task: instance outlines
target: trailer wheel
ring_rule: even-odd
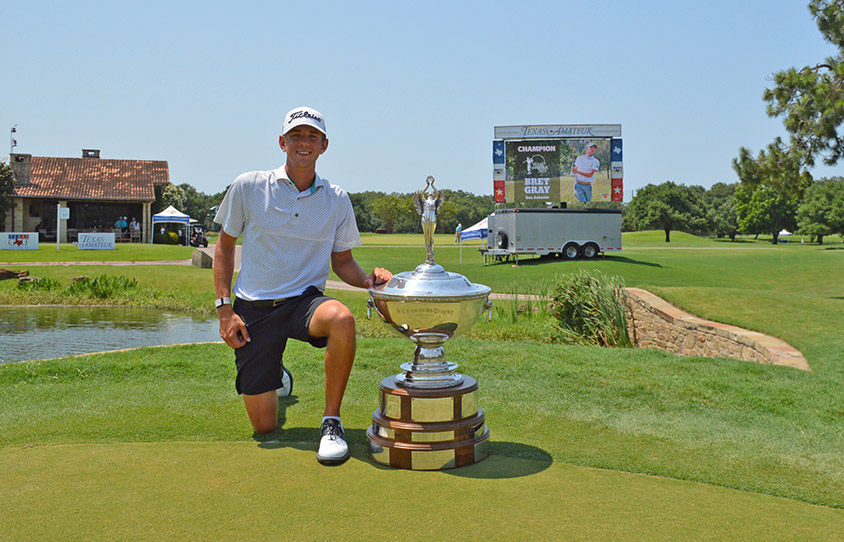
[[[592,259],[596,257],[599,252],[599,249],[597,245],[593,243],[588,243],[582,248],[583,257],[587,259]]]
[[[497,235],[496,245],[500,249],[504,249],[508,248],[509,244],[508,237],[506,233],[500,230]]]
[[[580,254],[579,246],[575,243],[569,243],[565,245],[562,253],[563,257],[568,260],[573,260],[577,258]]]

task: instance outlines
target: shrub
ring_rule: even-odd
[[[31,278],[33,279],[19,280],[18,284],[18,288],[25,291],[40,290],[47,290],[47,291],[59,288],[61,285],[57,280],[46,278]]]
[[[179,245],[179,238],[177,232],[168,231],[163,234],[159,233],[154,234],[153,239],[154,244],[160,244]]]
[[[582,269],[557,279],[558,284],[552,297],[551,311],[556,321],[555,328],[561,341],[570,344],[632,347],[627,328],[627,314],[626,297],[623,280],[619,277],[605,275],[597,271],[589,271]]]

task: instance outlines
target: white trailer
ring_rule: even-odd
[[[487,247],[483,251],[485,265],[488,258],[499,259],[512,257],[518,263],[518,257],[523,254],[556,255],[569,260],[580,258],[591,259],[607,252],[622,251],[621,211],[612,209],[558,209],[524,208],[520,209],[497,209],[488,219]]]

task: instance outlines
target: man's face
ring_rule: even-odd
[[[595,154],[596,150],[596,146],[590,146],[586,148],[586,153],[588,157],[592,157]]]
[[[279,138],[279,143],[281,148],[287,155],[288,163],[300,167],[313,167],[317,159],[328,148],[328,140],[323,133],[311,126],[305,125],[295,127]]]

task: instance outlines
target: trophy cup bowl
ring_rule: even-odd
[[[413,341],[417,346],[413,361],[400,365],[406,374],[396,376],[397,382],[408,387],[436,388],[457,385],[462,381],[462,376],[453,372],[458,366],[444,359],[443,343],[447,340],[460,335],[472,327],[483,311],[491,308],[488,299],[491,289],[483,285],[473,284],[460,274],[447,272],[439,265],[426,263],[417,267],[415,271],[396,274],[385,286],[369,289],[370,299],[368,305],[375,308],[379,317],[397,333]]]

